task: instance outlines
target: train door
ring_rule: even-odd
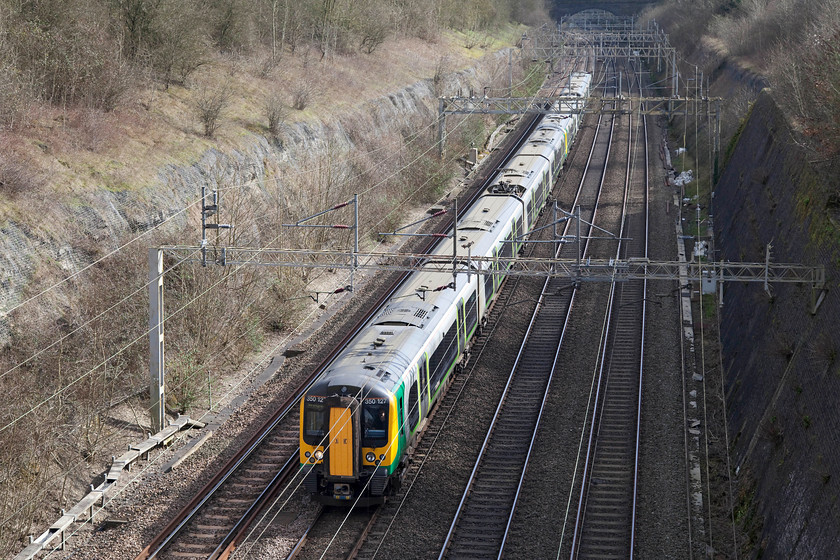
[[[430,400],[429,390],[428,365],[428,355],[424,353],[419,366],[420,392],[421,393],[420,402],[422,414],[422,418],[426,417],[428,413]]]
[[[499,255],[499,249],[498,247],[494,249],[494,260],[492,264],[492,268],[493,272],[491,276],[492,280],[491,284],[491,293],[487,300],[489,300],[491,296],[494,296],[501,281],[500,275],[498,274],[499,268],[499,263],[498,259]]]
[[[563,155],[561,159],[561,166],[560,164],[561,170],[565,162],[569,152],[568,134],[565,129],[563,132],[564,139],[563,140]]]
[[[408,437],[416,430],[420,420],[419,382],[417,375],[417,371],[415,368],[413,379],[408,383],[406,383],[406,387],[410,387],[407,391],[407,426],[406,433]]]
[[[539,210],[542,210],[545,204],[547,198],[550,191],[550,178],[552,175],[551,168],[545,170],[540,190],[539,205]]]
[[[359,453],[355,452],[359,449],[360,422],[358,413],[359,409],[357,401],[351,397],[341,397],[338,406],[330,407],[329,426],[329,476],[344,479],[357,479],[359,468],[357,460]]]
[[[458,333],[459,355],[462,355],[466,347],[466,341],[467,329],[465,317],[466,317],[466,311],[464,299],[462,297],[458,309],[458,318],[457,322],[458,326]]]

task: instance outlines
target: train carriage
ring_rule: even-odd
[[[381,504],[398,487],[401,471],[424,422],[459,363],[468,355],[470,343],[480,328],[506,274],[509,261],[523,246],[523,239],[532,228],[551,191],[556,173],[563,166],[580,121],[580,115],[548,115],[514,156],[499,170],[484,193],[458,220],[457,239],[447,238],[434,249],[430,262],[449,262],[456,242],[458,254],[495,258],[499,260],[474,262],[457,270],[457,274],[428,269],[413,273],[307,391],[301,401],[300,459],[304,475],[304,486],[316,499],[325,503]],[[586,98],[591,80],[588,74],[572,73],[567,91]]]
[[[478,325],[478,275],[459,274],[457,282],[453,282],[451,273],[425,271],[413,275],[308,391],[301,403],[301,462],[310,467],[304,480],[306,488],[324,502],[352,500],[368,504],[381,502],[387,491],[393,489],[394,475],[406,448],[413,443],[422,423],[463,354]]]

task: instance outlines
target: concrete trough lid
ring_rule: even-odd
[[[130,449],[136,451],[141,454],[146,453],[158,445],[162,440],[156,435],[151,437],[143,442],[136,444],[131,445]]]
[[[98,489],[90,492],[72,508],[66,514],[76,516],[76,519],[92,519],[93,517],[91,509],[97,502],[101,502],[104,497],[104,489]]]
[[[128,466],[138,458],[139,454],[136,450],[130,450],[116,459],[114,463],[124,462],[124,466]]]
[[[121,475],[123,470],[129,462],[125,460],[119,459],[115,459],[106,475],[106,482],[114,482],[118,480]]]
[[[13,560],[28,560],[33,558],[44,549],[48,547],[50,542],[63,533],[75,522],[76,517],[68,513],[62,516],[46,531],[33,540],[33,542],[17,555]]]
[[[66,533],[72,524],[80,520],[87,521],[92,521],[93,513],[92,509],[98,501],[103,504],[106,492],[111,489],[124,471],[143,454],[160,445],[166,445],[180,430],[193,427],[203,428],[205,424],[197,421],[193,421],[187,416],[179,415],[177,419],[170,423],[167,427],[138,444],[131,444],[127,452],[114,460],[106,475],[105,481],[96,488],[91,487],[91,491],[72,508],[64,514],[46,531],[33,540],[25,549],[15,556],[13,560],[32,560],[53,541],[56,537]]]
[[[67,529],[70,525],[76,521],[76,516],[69,512],[63,515],[52,525],[48,531],[41,535],[35,542],[41,542],[41,544],[46,544],[50,539],[39,541],[40,538],[51,532],[57,534]]]

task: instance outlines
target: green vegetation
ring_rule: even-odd
[[[753,106],[755,106],[751,103],[748,111],[739,121],[738,127],[728,143],[725,150],[722,166],[726,167],[734,151],[752,112]]]
[[[717,300],[715,294],[704,294],[702,297],[704,319],[709,320],[715,319],[717,312]]]

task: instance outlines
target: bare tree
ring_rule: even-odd
[[[276,137],[279,133],[280,125],[285,121],[289,113],[289,107],[284,103],[282,95],[277,91],[273,91],[267,96],[264,107],[268,125],[268,129],[271,134]]]
[[[194,108],[199,119],[203,126],[205,136],[212,139],[220,124],[220,119],[224,111],[228,106],[230,102],[230,92],[226,89],[222,88],[220,89],[204,89],[199,92],[194,102]]]

